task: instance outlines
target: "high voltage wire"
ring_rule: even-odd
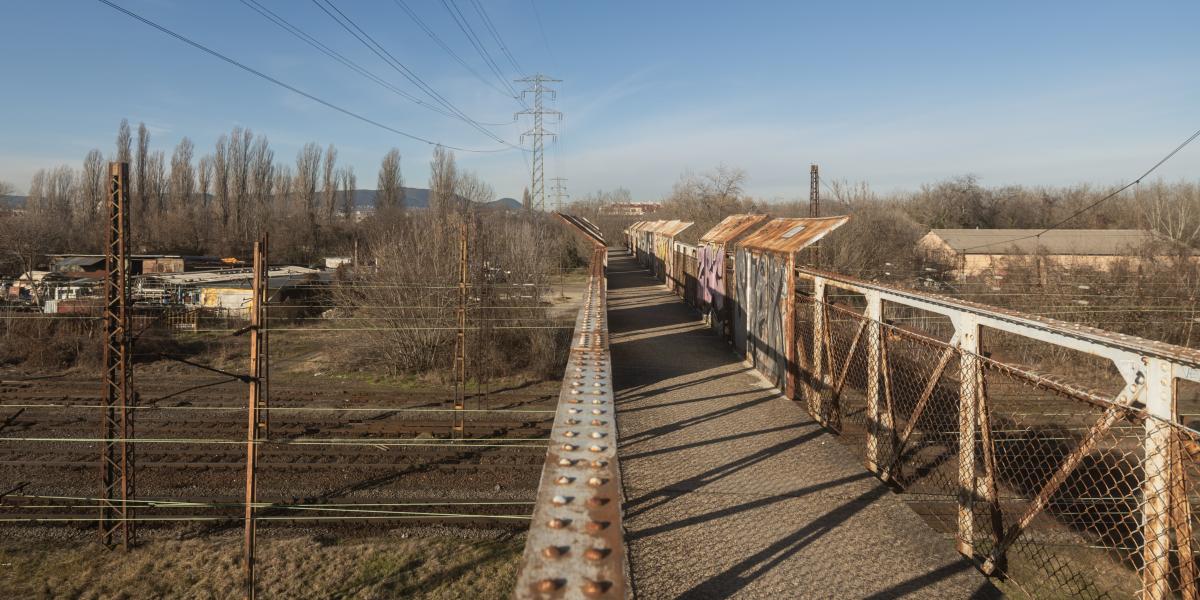
[[[513,96],[519,96],[485,47],[472,28],[453,0],[441,0],[442,4],[450,14],[456,24],[491,71],[507,88],[513,89]]]
[[[514,89],[503,79],[501,83],[509,87],[507,91],[498,87],[480,74],[463,59],[448,45],[402,0],[392,0],[395,4],[403,10],[432,40],[470,73],[490,88],[507,97],[520,100]]]
[[[516,149],[524,149],[503,139],[483,126],[449,101],[413,71],[401,62],[348,16],[329,0],[311,0],[326,14],[388,65],[446,108],[458,115],[478,131],[500,143]],[[336,17],[329,9],[337,13]]]
[[[548,56],[557,63],[550,46],[540,14],[536,6],[536,0],[530,0],[530,4],[538,27],[539,32]]]
[[[997,246],[1027,239],[1040,237],[1041,235],[1057,228],[1078,216],[1096,207],[1126,190],[1138,184],[1146,177],[1155,171],[1193,141],[1200,136],[1200,129],[1198,129],[1170,152],[1141,175],[1113,192],[1080,209],[1058,222],[1035,234],[1018,237],[1006,241],[984,244],[962,249],[963,251],[992,246]]]
[[[255,0],[241,0],[242,3],[287,32],[338,62],[388,90],[431,111],[456,119],[463,120],[461,116],[430,104],[390,83],[369,70],[319,41],[314,37]],[[508,125],[512,122],[496,123],[478,122],[483,125],[496,126]]]
[[[433,146],[439,145],[455,151],[477,153],[490,153],[505,152],[518,147],[510,145],[506,148],[486,149],[475,149],[449,145],[397,129],[313,95],[234,59],[222,53],[146,18],[108,0],[96,0],[138,21],[225,62],[271,83],[352,118],[398,135]]]
[[[486,10],[478,0],[471,0],[474,9],[497,44],[506,58],[513,67],[518,75],[524,76],[524,69],[521,67],[504,42],[499,32],[492,21]]]

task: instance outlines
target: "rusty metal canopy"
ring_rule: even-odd
[[[784,253],[794,253],[818,241],[827,234],[849,221],[849,216],[820,218],[777,218],[770,221],[743,239],[738,246],[751,250]]]
[[[694,224],[694,222],[687,222],[676,220],[662,222],[664,223],[656,229],[655,233],[669,237],[675,237]]]
[[[580,233],[589,238],[592,242],[603,246],[607,245],[602,233],[598,227],[587,219],[582,217],[559,212],[554,212],[555,215],[569,225],[573,227]]]
[[[770,218],[767,214],[739,214],[728,216],[702,236],[699,241],[703,243],[723,244],[734,240],[741,235],[747,232],[753,227]]]

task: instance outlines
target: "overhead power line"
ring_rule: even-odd
[[[1041,235],[1058,228],[1064,224],[1085,213],[1136,185],[1172,158],[1184,148],[1200,136],[1200,128],[1186,139],[1146,171],[1135,179],[1127,183],[1111,193],[1088,205],[1078,210],[1067,217],[1037,233],[1018,237],[1008,240],[969,247],[960,251],[964,251],[991,246],[998,246],[1028,239],[1040,237]]]
[[[321,42],[311,35],[255,0],[241,0],[242,3],[293,36],[297,38],[350,69],[392,92],[433,112],[463,121],[461,116],[429,103],[398,87]],[[502,123],[493,123],[479,122],[484,125],[497,126],[510,125],[512,121]]]
[[[329,0],[312,0],[317,6],[344,29],[391,67],[444,107],[460,116],[477,130],[500,143],[516,148],[520,147],[510,143],[486,128],[452,103],[414,72],[400,61],[348,16]]]
[[[494,59],[483,44],[466,18],[453,0],[441,0],[441,4],[445,7],[460,30],[467,38],[469,42],[483,60],[489,69],[506,88],[512,90],[514,97],[521,97],[511,85]]]
[[[518,75],[524,75],[524,71],[508,48],[483,5],[477,0],[471,0],[473,7],[494,40],[506,58],[513,67]]]
[[[474,149],[449,145],[397,129],[313,95],[243,63],[129,10],[108,0],[96,0],[138,21],[225,62],[278,86],[352,118],[404,137],[430,145],[439,145],[455,151],[478,153],[492,153],[509,151],[512,147],[489,149]]]
[[[506,91],[488,80],[471,66],[447,44],[402,0],[393,0],[393,2],[405,12],[425,33],[431,39],[465,69],[487,86],[505,96],[511,98],[518,99],[516,92],[511,87]],[[502,80],[503,84],[507,85],[507,80]]]

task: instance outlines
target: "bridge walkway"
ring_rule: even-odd
[[[810,419],[803,407],[784,398],[733,354],[729,346],[704,326],[699,316],[659,284],[623,250],[611,250],[609,269],[609,325],[620,444],[619,453],[625,496],[625,524],[633,590],[638,598],[992,598],[1001,594],[955,552],[953,540],[934,532],[894,493],[872,476],[838,440]]]

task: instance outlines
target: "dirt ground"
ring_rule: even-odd
[[[261,540],[257,547],[257,595],[264,599],[328,598],[333,599],[500,599],[511,595],[524,543],[523,535],[508,533],[482,540],[442,534],[420,535],[398,530],[374,537],[341,539],[321,535],[291,536]],[[0,597],[38,599],[218,599],[242,597],[241,535],[232,534],[216,538],[150,541],[126,553],[120,550],[107,550],[95,543],[47,542],[39,544],[0,542]]]

